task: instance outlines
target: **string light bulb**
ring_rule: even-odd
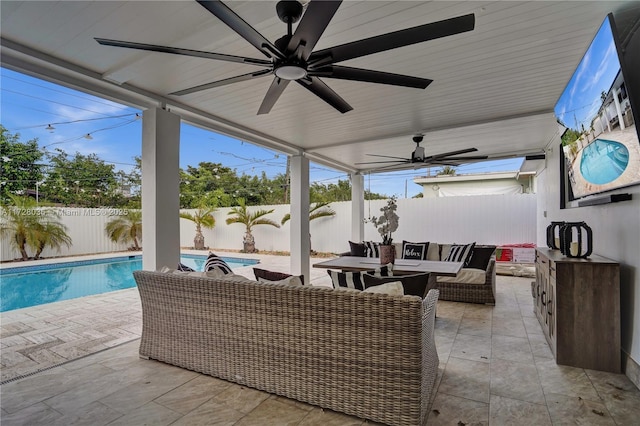
[[[54,128],[51,124],[47,124],[49,125],[44,129],[51,132],[53,132],[55,130],[55,126]]]
[[[88,140],[93,140],[93,138],[90,133],[88,133],[83,137]]]

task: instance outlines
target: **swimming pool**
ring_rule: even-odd
[[[605,184],[611,182],[617,178],[623,173],[627,166],[629,161],[629,152],[626,146],[618,142],[601,139],[597,139],[584,148],[581,158],[580,171],[585,180],[594,184]]]
[[[131,272],[142,269],[142,256],[126,256],[114,258],[12,268],[5,268],[0,271],[0,312],[33,306],[134,287],[137,286]],[[189,255],[181,255],[181,262],[186,265],[196,270],[202,271],[206,260],[206,256]],[[232,269],[243,266],[258,264],[258,260],[237,258],[223,257]]]

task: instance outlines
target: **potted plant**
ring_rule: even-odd
[[[382,242],[379,247],[381,264],[393,263],[395,260],[395,248],[392,244],[392,233],[398,229],[399,218],[396,212],[397,208],[396,197],[392,197],[386,202],[388,203],[379,210],[383,213],[380,217],[372,217],[370,221],[377,229],[382,238]]]

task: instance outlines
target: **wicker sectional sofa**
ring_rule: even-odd
[[[478,270],[479,266],[472,265],[463,268],[457,277],[437,277],[437,287],[440,291],[439,298],[441,300],[495,305],[496,267],[495,246],[483,245],[476,245],[475,250],[479,255],[482,251],[487,266],[483,264],[483,268]],[[452,244],[429,243],[426,260],[437,261],[444,259]],[[402,243],[394,243],[397,258],[402,259]],[[339,254],[342,255],[358,255],[352,251]],[[478,263],[473,261],[473,255],[471,263]]]
[[[435,307],[439,292],[433,289],[424,300],[414,296],[396,296],[274,283],[258,283],[241,277],[209,278],[144,271],[134,271],[142,302],[143,320],[140,357],[153,359],[322,407],[387,424],[413,426],[425,423],[437,373],[438,359],[434,339]]]

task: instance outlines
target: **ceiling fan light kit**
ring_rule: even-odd
[[[264,70],[215,81],[176,91],[170,95],[180,96],[273,74],[274,78],[257,113],[266,114],[272,109],[290,81],[295,81],[341,113],[353,110],[351,106],[319,78],[349,80],[411,88],[425,89],[433,80],[385,72],[335,65],[340,62],[406,46],[473,30],[475,25],[475,15],[470,14],[376,36],[317,51],[313,50],[341,4],[341,0],[313,0],[304,6],[296,0],[283,0],[277,3],[276,12],[281,21],[287,24],[287,34],[273,43],[268,40],[221,1],[195,0],[203,7],[261,52],[268,60],[125,41],[95,38],[97,42],[103,45],[181,55],[261,66]],[[416,153],[416,162],[425,159],[424,150],[420,146],[422,157]],[[294,33],[292,24],[299,22]]]

